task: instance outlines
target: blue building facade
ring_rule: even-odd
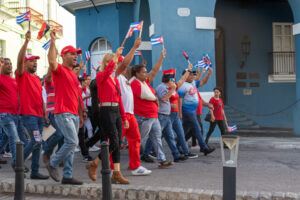
[[[76,18],[76,32],[77,44],[81,49],[93,52],[95,41],[103,38],[111,45],[111,51],[115,51],[121,44],[128,30],[130,23],[144,20],[142,39],[143,43],[141,49],[146,60],[148,71],[156,63],[162,50],[161,46],[150,47],[149,42],[151,36],[163,35],[167,56],[163,63],[162,69],[176,68],[178,73],[176,79],[180,78],[182,71],[187,67],[187,63],[182,54],[182,50],[186,51],[192,62],[196,63],[205,52],[209,54],[213,64],[214,74],[210,79],[207,84],[199,89],[204,99],[212,95],[212,89],[216,86],[222,87],[225,92],[224,100],[226,104],[242,112],[262,127],[293,127],[295,134],[300,135],[300,103],[295,102],[300,98],[300,63],[300,54],[296,52],[300,47],[300,4],[299,0],[184,0],[142,0],[115,2],[104,4],[97,0],[95,9],[92,5],[78,6],[74,4],[64,4],[64,7],[73,12]],[[134,41],[134,36],[126,41],[124,55],[128,52]],[[161,70],[153,82],[154,87],[160,83],[162,72]],[[141,63],[141,59],[136,57],[133,64]],[[208,124],[204,127],[206,133]],[[204,114],[208,111],[204,108]]]

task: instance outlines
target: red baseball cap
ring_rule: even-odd
[[[75,53],[76,52],[79,56],[82,52],[83,51],[79,48],[77,49],[70,45],[65,47],[64,47],[61,52],[61,56],[69,52],[71,53]]]
[[[24,62],[28,61],[26,60],[40,59],[40,57],[39,56],[35,56],[31,54],[26,54],[25,57]]]
[[[176,73],[176,69],[170,69],[168,70],[163,70],[163,75],[174,75],[174,77]]]

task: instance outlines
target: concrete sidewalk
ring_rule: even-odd
[[[237,189],[240,199],[295,199],[300,198],[300,186],[300,140],[297,138],[288,139],[272,138],[241,138],[237,172]],[[156,163],[143,163],[141,164],[154,172],[150,175],[141,177],[131,176],[128,166],[128,154],[127,150],[122,150],[121,155],[121,168],[123,175],[131,180],[131,185],[113,185],[114,199],[221,199],[222,183],[222,166],[218,139],[212,139],[212,145],[217,147],[217,151],[206,157],[194,148],[193,152],[199,154],[199,158],[195,159],[190,159],[183,163],[176,163],[175,166],[169,169],[158,169]],[[84,181],[86,183],[82,186],[76,186],[62,185],[51,180],[41,181],[37,181],[26,178],[26,191],[30,193],[39,193],[53,195],[73,196],[83,198],[93,198],[101,194],[101,178],[100,171],[97,182],[93,182],[89,179],[80,153],[76,153],[74,168],[74,177]],[[14,186],[14,174],[9,165],[2,165],[3,169],[0,169],[0,192],[13,192]],[[168,158],[172,159],[167,146],[164,146]],[[47,172],[42,163],[40,171],[46,174]],[[26,161],[26,165],[29,166],[31,161]],[[97,153],[92,153],[92,157],[96,157]]]

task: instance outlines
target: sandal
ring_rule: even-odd
[[[163,161],[158,163],[158,168],[166,168],[171,166],[174,165],[174,162],[167,161]]]

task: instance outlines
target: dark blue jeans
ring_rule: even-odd
[[[24,144],[24,148],[28,143],[28,140],[25,133],[23,122],[21,116],[18,116],[18,125],[17,129],[19,138]]]
[[[44,124],[44,119],[41,117],[34,116],[30,115],[22,115],[22,118],[24,125],[28,132],[30,136],[30,142],[25,146],[24,151],[24,161],[32,152],[32,155],[31,174],[38,174],[39,172],[39,167],[40,151],[42,142],[42,138],[39,142],[35,139],[34,134],[40,134],[41,138]]]
[[[202,135],[201,134],[201,129],[199,124],[197,118],[196,112],[192,113],[183,113],[182,116],[182,121],[184,132],[186,135],[191,129],[193,134],[196,137],[200,146],[203,150],[208,148],[207,145],[203,139]]]
[[[50,124],[57,130],[44,142],[43,151],[44,149],[44,154],[50,158],[56,145],[58,145],[58,151],[63,144],[64,140],[64,139],[63,135],[58,127],[53,114],[50,111],[49,116]]]
[[[171,112],[170,118],[173,128],[173,129],[177,136],[177,147],[179,148],[181,147],[184,153],[184,154],[188,154],[189,152],[188,146],[187,146],[184,134],[184,132],[183,128],[182,123],[179,117],[179,113],[177,112]]]
[[[9,146],[12,156],[12,165],[15,165],[16,159],[16,143],[18,140],[17,126],[18,122],[18,115],[16,115],[8,113],[0,113],[0,129],[2,129],[2,137],[0,140],[0,152],[1,152],[8,142]]]

